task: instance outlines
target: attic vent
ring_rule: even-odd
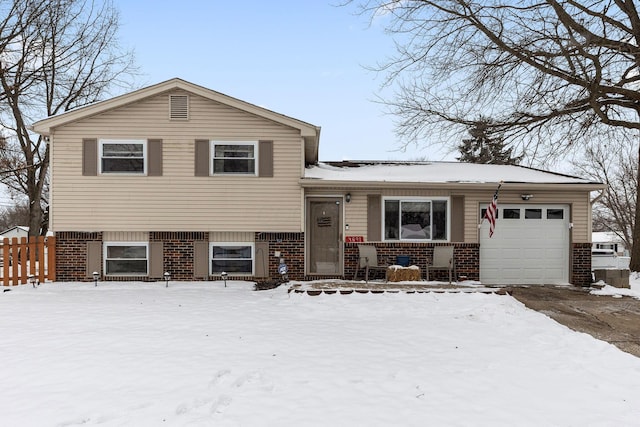
[[[170,95],[170,119],[175,120],[188,120],[189,115],[188,95]]]

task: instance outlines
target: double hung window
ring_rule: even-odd
[[[103,174],[120,173],[146,174],[147,141],[143,140],[101,140],[99,145],[100,171]]]
[[[211,274],[216,275],[225,272],[229,274],[240,275],[254,275],[254,247],[253,243],[241,243],[215,242],[211,244],[210,256],[211,266]]]
[[[216,175],[223,174],[234,174],[257,175],[257,155],[258,151],[257,142],[232,142],[212,141],[212,174]]]
[[[448,207],[448,199],[403,199],[387,198],[384,202],[384,240],[448,240],[448,220],[449,216]]]
[[[105,255],[104,266],[105,275],[129,275],[144,276],[148,275],[148,243],[114,242],[104,243],[104,251]]]

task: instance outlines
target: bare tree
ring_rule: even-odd
[[[629,146],[618,149],[603,144],[587,148],[582,158],[573,162],[578,174],[603,182],[608,186],[597,199],[595,204],[593,217],[594,229],[613,232],[624,241],[626,247],[630,248],[633,244],[633,237],[632,233],[635,223],[634,209],[637,203],[638,156],[636,144],[629,144]]]
[[[409,0],[403,1],[361,0],[362,12],[381,22],[396,42],[396,54],[377,67],[397,89],[394,99],[388,101],[391,111],[400,118],[398,131],[407,141],[426,140],[431,136],[448,136],[470,124],[469,118],[484,115],[493,118],[492,128],[503,133],[505,140],[521,147],[529,158],[565,154],[608,126],[628,134],[640,128],[640,72],[640,19],[635,0],[524,0],[516,2],[504,0]],[[640,271],[640,244],[632,248],[631,270]],[[640,208],[635,206],[633,240],[640,241]]]
[[[0,178],[12,191],[25,194],[29,201],[29,234],[34,235],[47,232],[43,227],[43,211],[46,204],[42,194],[47,182],[50,151],[45,138],[30,131],[29,125],[36,121],[101,99],[113,85],[124,84],[135,71],[132,52],[120,50],[117,37],[119,15],[110,1],[74,0],[0,0],[0,125],[6,145],[0,151]]]
[[[29,207],[27,203],[16,203],[15,205],[2,208],[0,211],[0,231],[6,230],[14,226],[19,225],[23,225],[27,223],[29,216]]]

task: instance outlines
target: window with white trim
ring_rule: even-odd
[[[212,242],[210,245],[210,268],[211,275],[217,275],[223,272],[233,275],[254,275],[254,244],[245,242]]]
[[[385,198],[383,212],[384,240],[429,240],[446,241],[448,237],[449,211],[449,202],[447,198],[414,198],[410,199],[392,198]]]
[[[147,242],[104,242],[104,270],[106,275],[127,275],[144,276],[148,275],[148,270],[149,250]]]
[[[211,141],[211,148],[212,158],[211,171],[212,175],[229,174],[257,175],[258,155],[258,141],[247,142]]]
[[[147,140],[100,140],[99,147],[99,155],[100,173],[105,174],[129,173],[132,174],[146,174],[147,144]]]

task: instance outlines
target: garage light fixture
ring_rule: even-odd
[[[533,196],[532,194],[521,194],[521,199],[525,201],[527,201],[534,197]]]

